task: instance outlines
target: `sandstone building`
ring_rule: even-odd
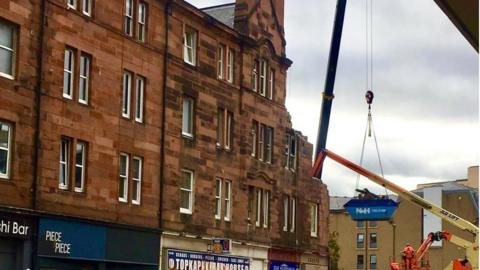
[[[319,180],[311,177],[312,146],[300,132],[293,129],[285,106],[287,70],[293,63],[285,54],[284,0],[239,0],[231,4],[199,9],[182,0],[46,0],[40,1],[10,0],[0,7],[0,251],[0,269],[197,269],[226,266],[235,269],[327,269],[328,196],[326,186]]]

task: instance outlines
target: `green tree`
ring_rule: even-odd
[[[335,231],[329,234],[328,248],[330,261],[330,270],[339,270],[338,266],[338,262],[340,258],[340,248],[337,242],[338,234],[339,233]]]

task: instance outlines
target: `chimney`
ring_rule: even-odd
[[[255,5],[258,0],[236,0],[234,15],[234,28],[239,32],[245,35],[249,35],[249,27],[248,20],[249,20],[248,16],[249,12]]]
[[[280,26],[282,35],[284,31],[283,29],[284,21],[284,0],[236,0],[234,16],[234,29],[245,35],[250,36],[254,30],[252,29],[253,25],[251,25],[256,23],[254,18],[255,16],[253,8],[261,13],[265,12],[269,14],[270,18],[276,17],[277,22]]]
[[[479,166],[472,166],[468,168],[467,178],[467,182],[466,185],[470,187],[477,188],[479,187]]]

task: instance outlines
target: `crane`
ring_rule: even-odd
[[[479,228],[470,222],[426,200],[414,193],[409,191],[394,183],[354,163],[327,149],[323,149],[317,158],[312,169],[312,175],[318,175],[318,172],[322,169],[325,158],[327,157],[365,177],[377,184],[382,186],[397,194],[399,197],[424,209],[439,217],[452,225],[473,235],[475,240],[472,242],[446,232],[442,232],[441,236],[434,239],[445,239],[456,245],[466,249],[466,257],[472,266],[471,270],[478,270],[478,247],[479,249],[478,238]],[[459,260],[454,260],[445,270],[452,270],[463,269],[461,268],[454,268],[454,264]],[[428,249],[426,246],[421,249]]]

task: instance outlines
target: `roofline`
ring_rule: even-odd
[[[231,3],[222,4],[218,5],[212,6],[201,8],[199,9],[203,11],[204,10],[206,10],[216,8],[224,7],[234,5],[237,3],[233,2]]]

